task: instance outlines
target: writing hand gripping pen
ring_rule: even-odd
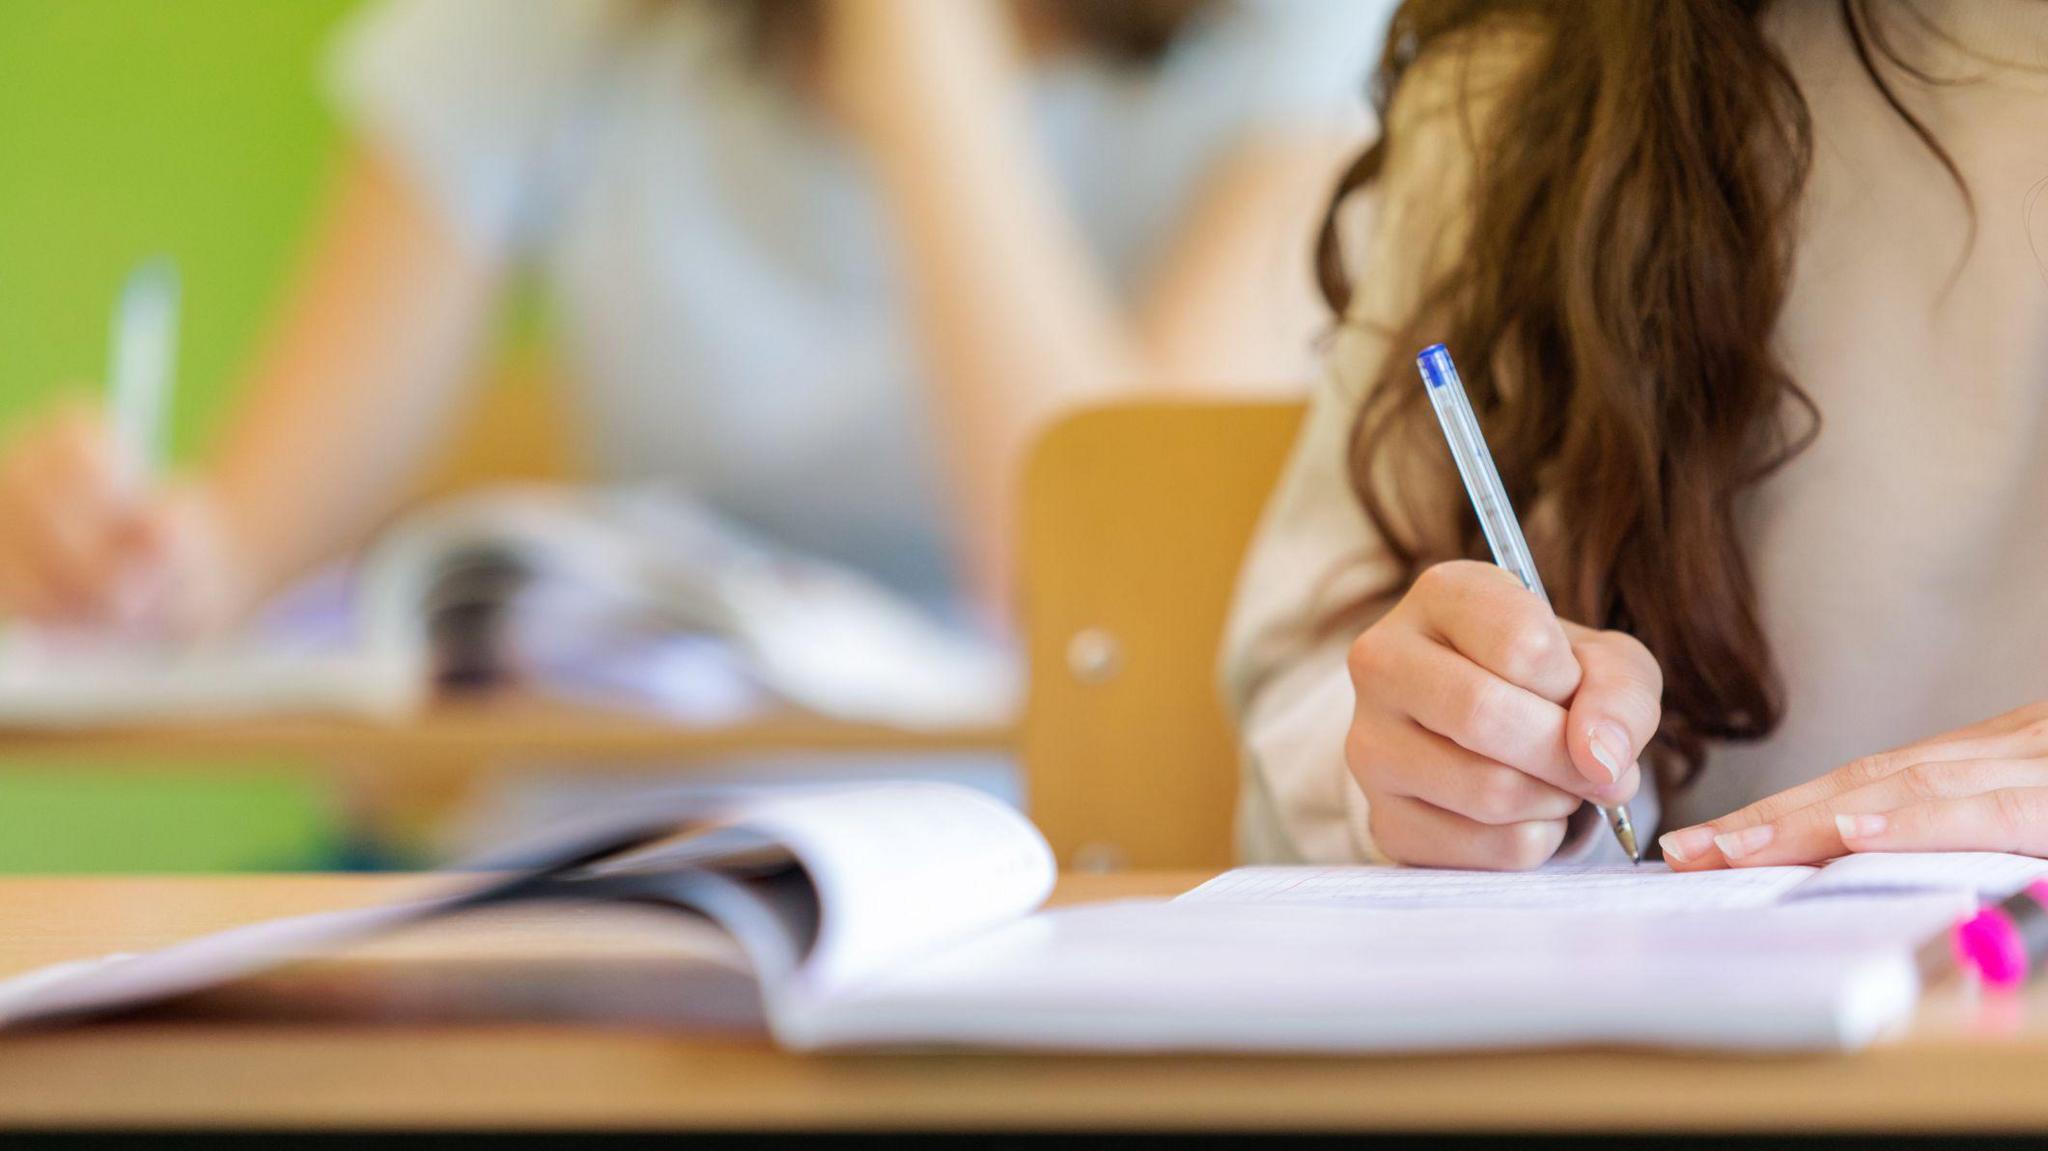
[[[1550,601],[1534,565],[1523,532],[1501,484],[1498,473],[1449,352],[1441,343],[1425,348],[1417,360],[1429,399],[1445,434],[1460,475],[1496,562],[1548,605]],[[1610,807],[1595,805],[1630,860],[1640,862],[1640,847],[1626,805],[1617,804]]]

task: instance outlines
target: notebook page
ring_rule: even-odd
[[[1921,892],[1955,892],[1985,899],[2001,899],[2037,879],[2048,878],[2048,860],[2026,856],[1983,852],[1953,852],[1949,853],[1871,853],[1850,855],[1834,861],[1795,892],[1799,898]]]
[[[1027,818],[991,796],[960,785],[929,781],[808,790],[749,801],[733,810],[733,823],[785,846],[806,867],[818,890],[821,916],[818,940],[792,994],[819,993],[887,969],[891,964],[983,928],[1030,914],[1052,892],[1056,869],[1051,850]]]
[[[1637,866],[1547,868],[1531,872],[1501,873],[1394,867],[1258,867],[1235,869],[1182,896],[1182,900],[1386,909],[1467,908],[1631,912],[1770,906],[1816,874],[1812,868],[1789,867],[1674,873],[1660,863]]]
[[[1953,919],[1947,899],[1902,896],[1757,908],[1717,908],[1617,916],[1591,911],[1362,908],[1182,900],[1069,906],[1011,922],[896,967],[882,977],[775,1021],[778,1038],[796,1047],[953,1044],[1103,1051],[1415,1051],[1606,1043],[1749,1049],[1854,1048],[1870,1042],[1909,1015],[1918,993],[1910,946]]]

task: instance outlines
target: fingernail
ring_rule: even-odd
[[[1672,832],[1660,837],[1659,842],[1666,857],[1681,862],[1689,862],[1705,851],[1713,842],[1714,834],[1710,827],[1696,826]]]
[[[1844,840],[1867,839],[1881,835],[1888,829],[1889,823],[1888,817],[1882,814],[1838,814],[1834,818],[1838,833]]]
[[[1629,742],[1625,733],[1613,724],[1600,724],[1590,730],[1588,740],[1593,757],[1608,774],[1611,781],[1618,781],[1626,769],[1629,751]]]
[[[1768,823],[1713,837],[1713,842],[1726,859],[1733,860],[1750,855],[1771,843],[1775,836],[1775,828]]]
[[[1598,785],[1589,796],[1595,803],[1605,806],[1625,805],[1632,801],[1636,793],[1618,782]]]

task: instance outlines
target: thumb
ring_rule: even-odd
[[[1574,765],[1588,780],[1603,786],[1631,777],[1631,771],[1657,731],[1661,718],[1662,672],[1653,655],[1636,639],[1619,632],[1597,631],[1568,624],[1574,655],[1582,668],[1583,679],[1569,706],[1565,742]]]
[[[123,590],[135,598],[124,606],[135,613],[134,623],[147,624],[173,636],[190,638],[210,632],[226,621],[241,595],[238,573],[230,559],[216,509],[204,492],[192,484],[173,484],[152,493],[133,520],[124,540],[131,584]]]

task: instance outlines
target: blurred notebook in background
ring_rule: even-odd
[[[1858,1049],[1904,1027],[1920,999],[1915,951],[1976,903],[2048,870],[2048,863],[2003,856],[1918,856],[1736,873],[1675,874],[1658,867],[1488,875],[1379,868],[1263,869],[1231,873],[1182,897],[1040,909],[1054,883],[1053,855],[1033,826],[1013,809],[973,790],[942,783],[890,783],[689,800],[583,823],[429,881],[406,902],[252,925],[145,954],[82,959],[0,983],[0,1026],[46,1025],[209,993],[216,1011],[252,994],[273,1018],[298,994],[307,1014],[327,1020],[346,1001],[473,1015],[480,997],[514,1020],[578,1016],[596,999],[642,1026],[757,1027],[793,1050],[951,1046],[1081,1051],[1249,1051],[1350,1053],[1600,1044],[1744,1050]],[[668,918],[654,945],[625,946],[596,928],[593,911],[630,910]],[[483,921],[515,932],[390,949],[393,931],[415,939]],[[545,959],[553,975],[498,979],[511,952]]]
[[[421,708],[436,691],[513,684],[545,695],[645,709],[688,723],[713,724],[744,719],[776,701],[831,718],[916,729],[1000,724],[1013,718],[1021,680],[1013,656],[990,642],[938,620],[856,572],[776,549],[675,493],[656,488],[612,490],[521,488],[484,493],[430,508],[399,522],[348,571],[329,572],[285,594],[238,634],[186,647],[16,624],[0,634],[0,726],[48,728],[305,713],[399,719]]]

